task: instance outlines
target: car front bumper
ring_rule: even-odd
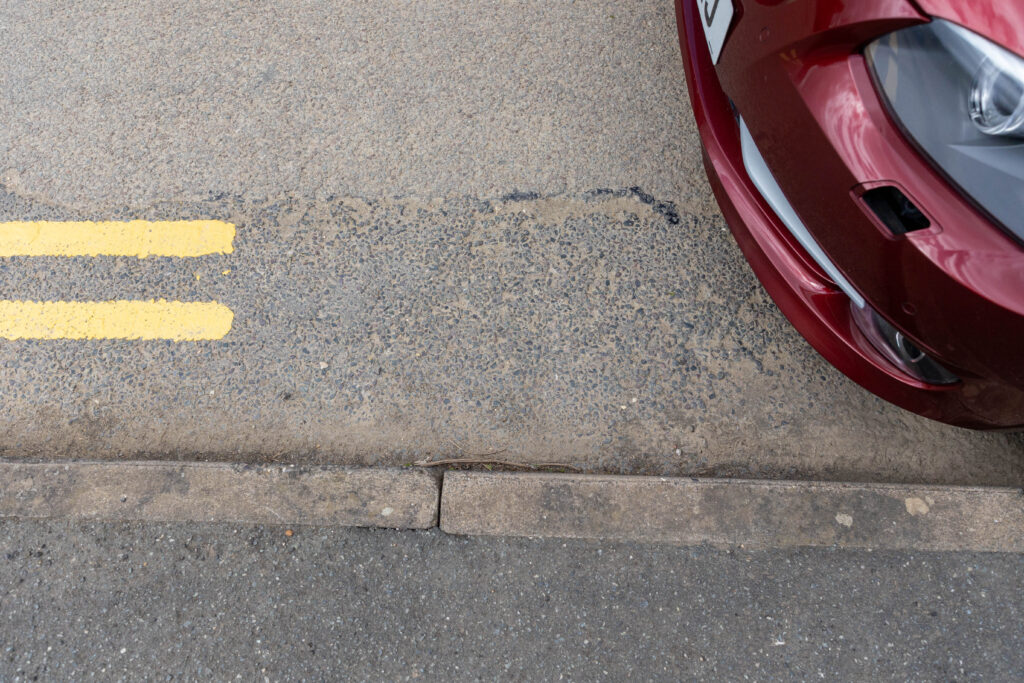
[[[826,359],[868,390],[904,408],[933,419],[972,428],[1009,429],[1024,426],[1024,358],[1019,341],[1024,335],[1024,251],[956,192],[903,137],[878,98],[862,54],[863,44],[890,31],[926,20],[903,0],[856,3],[801,1],[769,5],[747,0],[738,11],[717,67],[712,65],[693,0],[677,0],[677,19],[691,102],[703,143],[705,167],[719,204],[746,258],[783,313]],[[903,372],[871,344],[853,319],[851,301],[869,306],[961,380],[953,385],[926,384]],[[891,235],[873,217],[861,198],[862,192],[883,184],[897,187],[928,215],[931,227],[904,235]],[[793,222],[749,172],[751,139],[785,201],[807,231],[810,243],[793,230]],[[745,161],[741,126],[749,128],[748,153]]]

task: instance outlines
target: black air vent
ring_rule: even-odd
[[[863,200],[883,224],[895,235],[901,235],[930,227],[930,223],[927,217],[897,188],[893,186],[882,186],[866,191],[862,196]]]

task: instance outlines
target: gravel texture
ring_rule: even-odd
[[[117,258],[9,258],[0,270],[8,297],[34,299],[165,298],[221,301],[236,313],[233,330],[217,342],[17,341],[0,345],[0,401],[9,417],[0,436],[0,453],[12,457],[182,458],[397,466],[425,458],[495,453],[512,462],[562,462],[586,471],[884,480],[947,483],[1020,484],[1022,467],[1020,435],[978,434],[932,424],[873,398],[823,362],[778,313],[738,255],[719,217],[688,214],[639,190],[602,190],[575,197],[443,201],[326,199],[322,201],[219,199],[198,203],[162,203],[145,210],[74,214],[8,194],[0,196],[0,213],[23,218],[216,217],[239,225],[234,253],[188,260]]]
[[[546,195],[639,184],[659,196],[683,195],[703,202],[698,147],[686,99],[672,3],[660,0],[583,2],[532,0],[447,0],[443,2],[274,0],[252,3],[199,0],[120,2],[88,0],[70,5],[49,1],[0,3],[6,39],[0,47],[4,76],[0,81],[0,155],[11,184],[63,204],[82,206],[141,205],[170,198],[204,198],[211,192],[269,197],[283,194],[388,197],[499,196],[515,190]]]

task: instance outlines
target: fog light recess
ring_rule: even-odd
[[[933,385],[949,385],[959,382],[959,378],[947,370],[918,347],[901,332],[868,306],[862,307],[851,305],[852,317],[860,330],[876,350],[900,370],[914,379]]]

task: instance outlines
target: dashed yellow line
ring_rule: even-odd
[[[232,310],[217,302],[188,302],[157,300],[143,301],[124,300],[120,301],[86,302],[55,301],[51,302],[19,301],[0,301],[0,338],[12,339],[124,339],[193,341],[221,339],[230,331],[233,319]]]
[[[215,220],[175,221],[155,221],[133,220],[122,222],[67,221],[0,222],[0,257],[25,256],[84,256],[119,255],[143,258],[150,256],[195,257],[211,254],[227,254],[233,252],[234,224]]]

